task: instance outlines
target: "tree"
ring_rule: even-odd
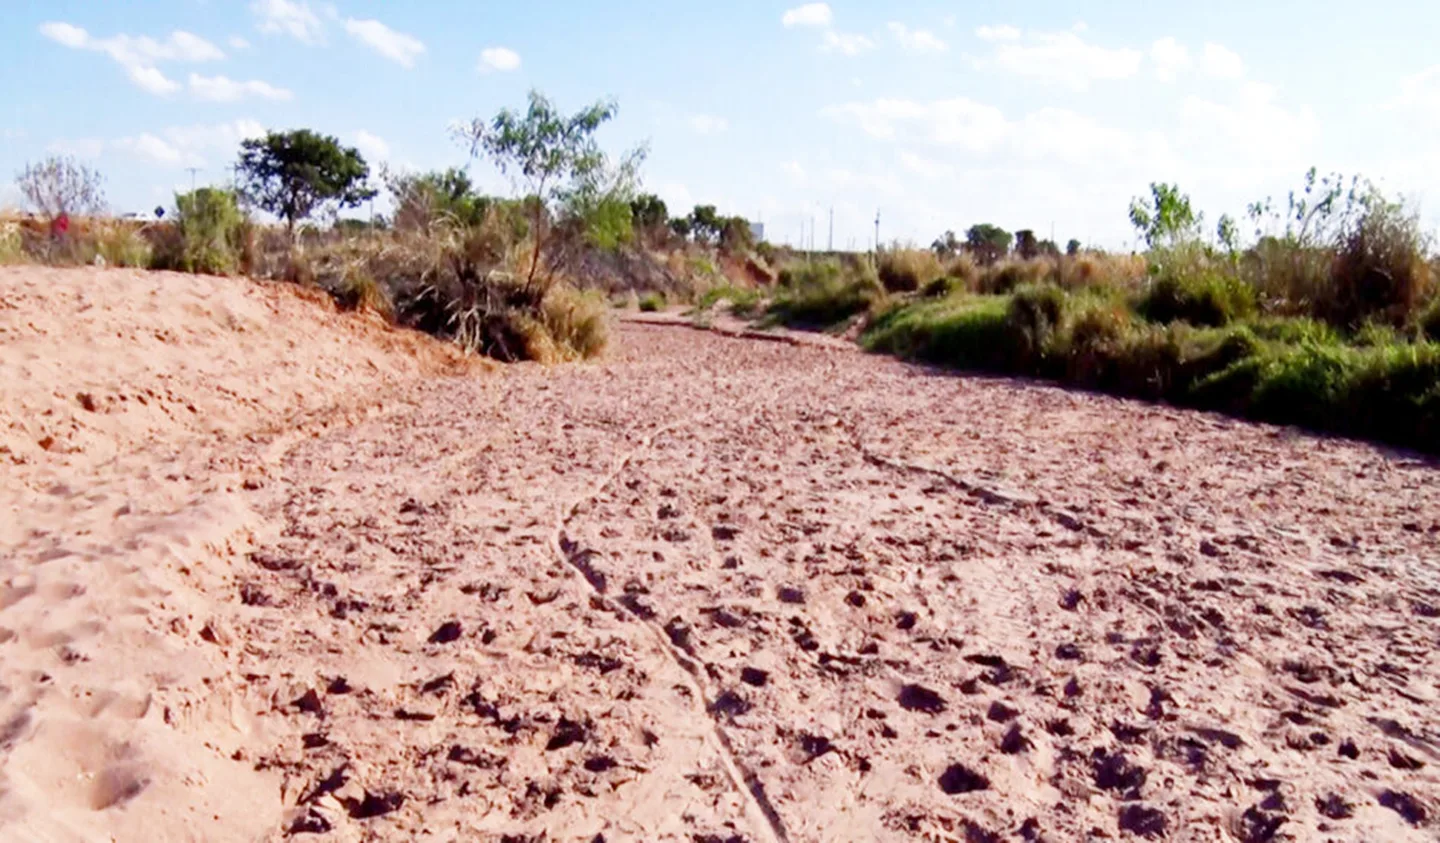
[[[1061,253],[1057,244],[1053,240],[1045,239],[1038,242],[1038,249],[1040,254],[1052,258],[1058,258]]]
[[[1015,232],[1015,249],[1019,257],[1025,260],[1029,260],[1039,256],[1040,251],[1037,239],[1033,231],[1028,229]]]
[[[632,204],[635,200],[639,179],[639,170],[648,150],[642,146],[628,152],[613,166],[603,159],[601,165],[576,178],[561,192],[563,217],[566,222],[580,230],[591,245],[612,251],[633,239],[633,217]]]
[[[523,113],[506,108],[488,121],[479,118],[456,130],[456,137],[469,145],[472,156],[483,154],[489,157],[504,175],[524,182],[527,194],[536,198],[532,214],[532,252],[527,284],[534,283],[544,249],[546,212],[551,205],[564,199],[568,189],[605,167],[606,159],[594,136],[597,130],[617,114],[617,105],[612,101],[600,101],[571,115],[563,115],[551,100],[532,89],[527,108]]]
[[[985,223],[972,226],[966,231],[966,248],[981,264],[992,264],[1008,253],[1012,240],[1010,233],[992,224]]]
[[[443,216],[465,227],[480,225],[493,202],[492,198],[477,192],[469,175],[464,169],[452,167],[445,170],[418,174],[383,171],[383,179],[395,202],[395,226],[406,229],[428,226],[434,217]]]
[[[953,230],[947,230],[943,235],[932,242],[931,248],[942,261],[951,259],[959,252],[962,246]]]
[[[754,238],[752,229],[748,220],[741,216],[732,216],[722,219],[719,240],[720,248],[727,252],[736,254],[748,251],[754,246]]]
[[[98,214],[104,211],[103,178],[99,172],[69,157],[52,156],[36,164],[30,164],[16,176],[15,184],[27,202],[40,215],[53,221],[61,216]]]
[[[1131,202],[1130,217],[1132,224],[1145,240],[1150,248],[1178,245],[1197,238],[1203,217],[1193,210],[1188,195],[1181,193],[1178,185],[1162,183],[1151,183],[1151,197],[1137,197]]]
[[[376,195],[376,191],[368,186],[369,168],[357,149],[342,147],[336,138],[302,129],[283,132],[269,132],[266,137],[243,140],[238,164],[240,190],[246,198],[260,208],[285,220],[288,234],[293,238],[296,221],[307,219],[318,209],[332,203],[339,208],[354,207]]]
[[[670,220],[669,225],[672,232],[683,239],[689,238],[692,229],[691,220],[687,217],[678,217]]]
[[[696,205],[690,215],[691,232],[697,242],[706,243],[712,243],[722,235],[723,222],[718,213],[715,205]]]
[[[668,209],[664,201],[654,194],[641,194],[634,199],[631,204],[632,217],[635,225],[644,231],[652,231],[657,230],[665,226],[669,220]]]
[[[1066,248],[1066,255],[1073,257],[1078,255],[1082,247],[1081,241],[1072,237],[1067,243]]]

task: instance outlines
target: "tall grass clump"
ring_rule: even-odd
[[[95,223],[90,235],[94,242],[97,255],[109,266],[137,268],[148,268],[153,262],[153,249],[150,242],[146,240],[138,226],[114,220],[108,220]]]
[[[936,255],[932,251],[910,248],[891,248],[879,252],[877,272],[879,280],[887,291],[900,293],[914,292],[945,274]]]
[[[1155,323],[1185,322],[1198,327],[1219,327],[1254,315],[1256,308],[1255,289],[1224,269],[1200,261],[1166,262],[1136,302],[1136,310],[1144,318]]]
[[[787,267],[781,271],[775,299],[771,306],[771,313],[783,323],[816,327],[827,327],[841,323],[859,314],[872,311],[885,300],[885,290],[874,271],[863,265],[847,266],[834,259]]]
[[[1400,326],[1411,319],[1433,288],[1427,256],[1429,241],[1420,226],[1418,216],[1406,209],[1401,203],[1389,201],[1374,193],[1366,203],[1364,211],[1341,232],[1335,251],[1328,293],[1323,305],[1330,320],[1338,325],[1352,328],[1372,319]]]
[[[11,220],[0,220],[0,265],[23,262],[26,258],[23,246],[21,227],[18,221]]]

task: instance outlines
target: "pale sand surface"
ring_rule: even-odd
[[[1026,383],[937,373],[822,343],[784,344],[622,321],[603,361],[547,368],[528,364],[462,373],[437,345],[248,281],[156,274],[0,270],[0,406],[8,522],[0,536],[0,840],[1089,840],[1433,840],[1440,826],[1440,474],[1430,462],[1360,444]]]

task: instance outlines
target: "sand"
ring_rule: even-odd
[[[14,473],[4,477],[17,526],[6,530],[0,618],[0,838],[23,840],[1255,840],[1431,840],[1440,826],[1440,732],[1435,725],[1440,627],[1440,474],[1431,462],[1371,446],[1011,380],[953,376],[858,353],[840,344],[765,342],[660,324],[621,323],[605,360],[550,368],[526,364],[458,375],[435,345],[251,282],[119,273],[35,273],[0,273],[0,290],[27,306],[0,311],[0,360]],[[168,393],[200,412],[91,418],[72,393]],[[243,353],[222,330],[225,311],[254,314]],[[76,447],[26,450],[26,441],[55,430]],[[184,345],[149,344],[157,329]]]

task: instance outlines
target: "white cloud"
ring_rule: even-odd
[[[344,25],[347,32],[357,40],[373,49],[381,55],[407,68],[412,67],[416,58],[427,50],[425,45],[419,40],[410,35],[393,30],[378,20],[367,20],[347,19]]]
[[[1319,123],[1312,110],[1307,107],[1290,109],[1278,104],[1276,88],[1259,82],[1247,81],[1240,84],[1234,96],[1225,101],[1208,100],[1195,96],[1188,97],[1181,103],[1181,118],[1189,124],[1190,131],[1185,133],[1209,152],[1222,153],[1253,164],[1290,163],[1301,160],[1306,151],[1319,137]]]
[[[874,48],[874,42],[866,36],[859,34],[838,33],[832,30],[827,30],[824,34],[824,39],[820,49],[824,52],[837,52],[847,56],[854,56]]]
[[[791,179],[798,184],[804,183],[807,177],[807,171],[800,162],[793,160],[782,162],[781,167],[782,171]]]
[[[192,95],[201,100],[216,102],[232,102],[251,97],[272,100],[290,100],[293,95],[288,89],[278,88],[260,80],[236,81],[224,76],[204,77],[193,73],[189,75],[188,86]]]
[[[64,22],[46,22],[39,27],[39,31],[47,37],[67,47],[78,49],[88,47],[90,43],[90,38],[86,30]]]
[[[1244,63],[1239,55],[1221,45],[1213,43],[1206,43],[1203,48],[1201,59],[1201,67],[1206,74],[1215,78],[1230,79],[1238,79],[1243,77],[1245,73]]]
[[[1011,134],[1014,148],[1025,158],[1076,163],[1095,162],[1106,160],[1122,162],[1135,160],[1142,153],[1130,132],[1102,125],[1093,118],[1068,109],[1048,107],[1025,115],[1016,125]]]
[[[691,117],[688,122],[691,129],[698,134],[705,135],[722,133],[728,129],[728,122],[725,118],[706,114],[698,114]]]
[[[921,141],[938,145],[957,146],[975,152],[988,151],[1004,140],[1010,130],[1008,122],[1000,109],[961,97],[927,102],[893,99],[880,99],[869,102],[855,102],[824,108],[821,114],[843,122],[854,123],[872,137],[887,140]]]
[[[106,148],[117,150],[152,164],[168,167],[205,167],[210,160],[210,153],[217,153],[221,161],[233,155],[241,140],[263,136],[266,130],[255,120],[242,119],[223,123],[168,127],[157,132],[143,132],[139,135],[122,137],[109,142],[94,140],[84,142],[93,156],[97,156]]]
[[[787,28],[800,27],[825,27],[830,25],[833,19],[832,11],[828,4],[823,2],[805,4],[788,10],[782,15],[782,25]]]
[[[258,19],[257,26],[261,32],[286,34],[308,45],[316,45],[324,42],[324,24],[306,1],[294,2],[290,0],[254,0],[250,8]]]
[[[1171,82],[1182,72],[1188,69],[1192,62],[1187,48],[1172,37],[1166,37],[1153,42],[1150,51],[1150,57],[1155,66],[1156,77],[1162,81]]]
[[[244,50],[250,47],[249,41],[243,37],[236,35],[228,38],[228,43],[231,48],[237,50]]]
[[[179,89],[179,84],[165,76],[161,71],[152,66],[132,66],[126,69],[130,79],[139,87],[153,94],[160,95],[168,95]]]
[[[1087,43],[1075,32],[1031,33],[1023,41],[1009,40],[998,42],[993,55],[975,62],[979,67],[998,70],[1052,84],[1062,85],[1075,90],[1086,90],[1093,81],[1129,78],[1137,73],[1144,57],[1140,51],[1126,48],[1111,49]]]
[[[1008,25],[990,26],[986,25],[976,28],[975,35],[982,40],[989,41],[1009,41],[1018,40],[1022,34],[1018,28]]]
[[[387,161],[390,156],[390,147],[384,139],[364,129],[355,132],[355,146],[369,162]]]
[[[905,51],[917,53],[933,53],[945,51],[948,47],[945,42],[927,30],[912,30],[902,23],[898,22],[891,22],[886,26]]]
[[[176,147],[156,136],[147,132],[136,137],[122,138],[115,142],[116,147],[132,153],[138,157],[163,166],[199,166],[199,163],[191,163],[192,159]]]
[[[521,58],[517,52],[505,47],[490,47],[481,51],[481,55],[478,70],[484,74],[493,71],[504,72],[514,71],[521,66]]]
[[[162,41],[150,37],[119,34],[106,38],[95,37],[82,28],[63,22],[47,22],[38,28],[44,36],[66,47],[104,53],[123,67],[132,81],[140,88],[156,95],[169,95],[181,87],[166,76],[157,66],[161,62],[203,62],[223,59],[226,55],[212,43],[192,33],[176,30]]]

